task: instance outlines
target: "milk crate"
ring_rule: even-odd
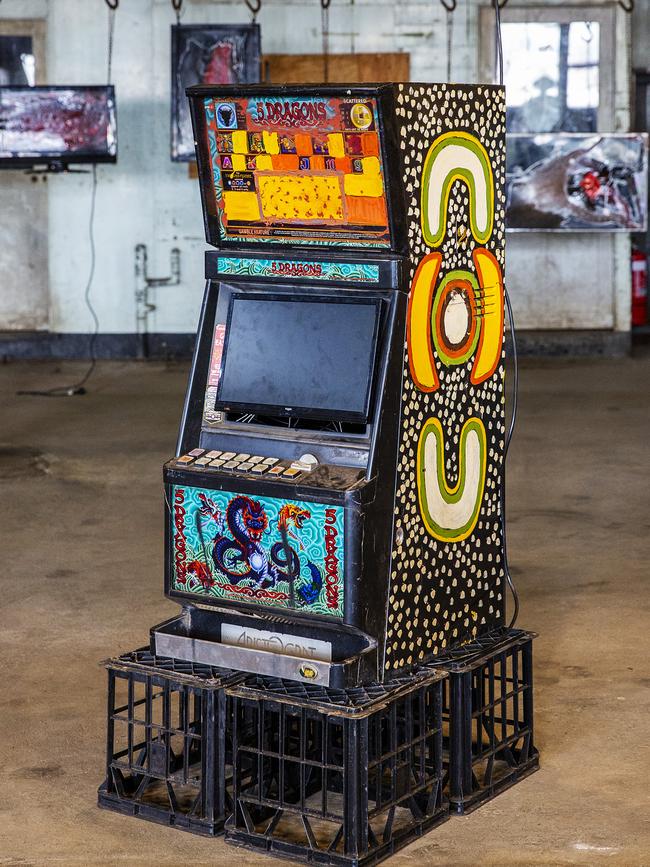
[[[442,688],[444,672],[427,670],[386,683],[339,690],[255,676],[226,690],[232,701],[233,785],[233,813],[226,823],[226,842],[255,850],[317,865],[365,865],[378,863],[448,817],[448,806],[442,790]]]
[[[146,647],[104,662],[108,672],[108,709],[106,777],[98,792],[98,805],[104,808],[208,836],[218,834],[230,809],[229,785],[230,781],[229,765],[231,750],[228,734],[229,703],[224,688],[242,676],[224,669],[153,655]]]
[[[451,652],[433,666],[446,672],[449,676],[443,682],[443,710],[445,789],[449,798],[451,812],[465,814],[537,770],[539,766],[539,754],[534,744],[533,707],[533,668],[532,645],[536,634],[515,629],[503,629],[484,636]]]

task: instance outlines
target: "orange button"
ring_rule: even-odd
[[[377,133],[366,133],[361,136],[362,140],[362,148],[364,156],[379,156],[379,145]]]
[[[349,158],[345,157],[339,157],[335,159],[335,164],[336,170],[340,171],[344,173],[350,173],[352,170],[352,162]]]
[[[312,140],[311,135],[304,133],[295,133],[294,139],[297,155],[302,156],[310,156],[313,152]]]
[[[346,207],[349,222],[354,224],[382,226],[383,227],[387,225],[387,216],[384,197],[346,196]]]
[[[298,171],[299,167],[299,158],[297,154],[279,154],[272,156],[273,169],[283,171]]]

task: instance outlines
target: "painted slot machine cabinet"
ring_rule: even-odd
[[[502,87],[397,84],[342,87],[201,87],[189,88],[207,240],[215,249],[206,253],[206,288],[176,455],[163,469],[167,503],[166,595],[184,606],[180,615],[152,629],[153,650],[161,654],[334,687],[387,679],[504,623],[503,518],[500,501],[505,427],[503,390],[505,109]]]

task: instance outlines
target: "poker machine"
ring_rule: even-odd
[[[502,472],[505,427],[503,390],[505,109],[503,88],[492,86],[393,84],[354,86],[202,86],[189,88],[206,236],[206,286],[175,456],[164,467],[166,510],[165,591],[183,610],[151,631],[152,649],[159,654],[336,688],[389,679],[505,623]]]

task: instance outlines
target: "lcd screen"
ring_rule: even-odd
[[[378,331],[380,303],[377,299],[337,300],[305,298],[273,298],[248,295],[233,295],[230,306],[219,388],[215,408],[239,410],[277,415],[365,422],[367,418]]]
[[[114,90],[112,86],[44,86],[40,87],[0,87],[0,166],[26,165],[38,162],[115,162],[117,149]]]
[[[237,97],[216,88],[196,90],[189,89],[198,117],[197,152],[205,179],[202,191],[207,210],[209,243],[234,242],[262,242],[384,247],[390,246],[384,163],[377,98],[351,95],[295,96],[256,95]]]

